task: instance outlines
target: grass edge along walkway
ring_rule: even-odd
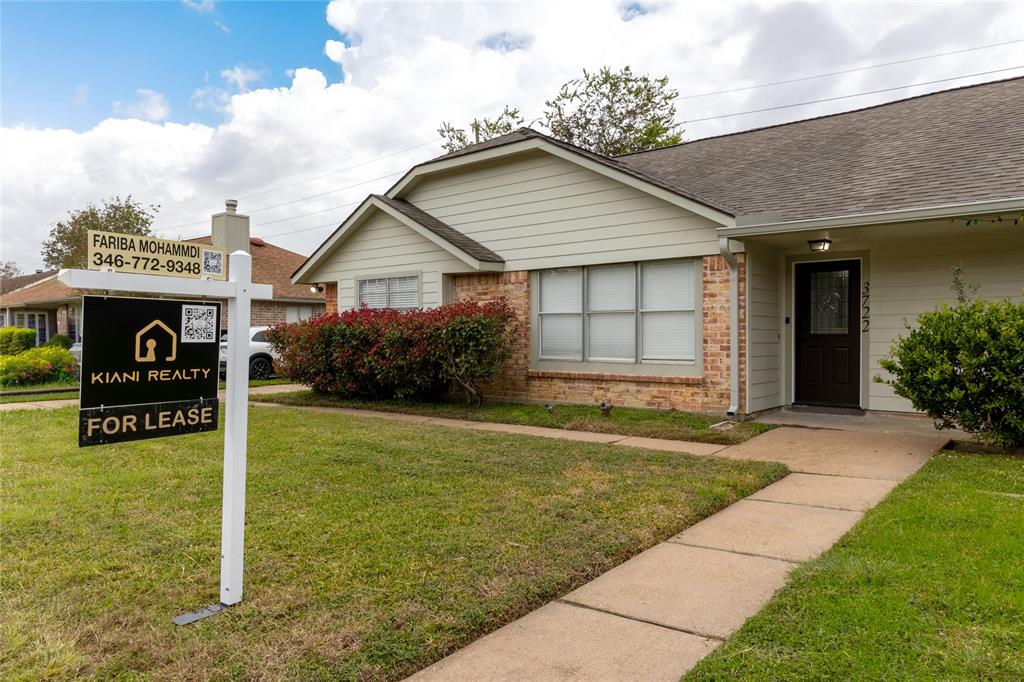
[[[5,415],[0,464],[5,472],[4,551],[0,556],[6,622],[0,624],[0,679],[147,676],[200,679],[229,673],[230,677],[398,679],[438,659],[785,474],[781,465],[635,450],[625,458],[620,448],[290,410],[251,409],[247,508],[247,597],[238,608],[188,628],[173,627],[169,616],[216,599],[219,541],[221,432],[76,449],[74,407],[48,411],[19,411]]]
[[[487,422],[629,436],[729,445],[738,443],[771,429],[773,425],[750,421],[739,422],[726,431],[710,430],[711,425],[724,421],[723,417],[682,411],[624,407],[613,407],[608,417],[602,417],[598,406],[586,405],[556,404],[550,412],[543,405],[506,402],[488,402],[478,408],[461,402],[440,402],[350,399],[332,397],[306,390],[259,397],[259,401],[299,407],[335,407],[481,422]]]
[[[875,507],[835,547],[794,571],[787,586],[721,647],[695,667],[684,680],[841,679],[1024,679],[1024,554],[1019,540],[1024,536],[1024,456],[968,454],[943,450]]]

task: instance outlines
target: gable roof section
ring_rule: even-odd
[[[1024,101],[1024,78],[1016,78],[928,94],[853,111],[684,143],[679,145],[618,157],[617,162],[710,198],[742,217],[737,223],[784,222],[962,204],[1024,197],[1024,165],[1019,158],[1024,146],[1024,120],[1020,103]]]
[[[0,279],[0,293],[5,294],[16,290],[52,276],[56,274],[57,270],[46,271]]]
[[[305,256],[271,244],[261,239],[253,237],[250,241],[250,253],[252,257],[252,282],[262,284],[270,284],[273,288],[274,300],[282,300],[325,301],[325,295],[311,293],[309,286],[294,284],[290,278],[291,273],[306,260]],[[194,243],[211,244],[213,239],[209,235],[187,240]]]
[[[533,149],[539,149],[682,207],[724,225],[732,225],[734,215],[728,207],[707,197],[664,181],[658,177],[609,157],[592,152],[528,128],[521,129],[415,165],[385,193],[390,197],[400,198],[408,187],[421,176],[486,160]]]
[[[312,281],[305,279],[350,237],[375,210],[385,213],[477,270],[503,270],[504,260],[501,256],[410,203],[403,200],[371,193],[292,275],[291,282]]]
[[[0,294],[0,308],[11,307],[30,307],[34,304],[51,303],[74,299],[82,293],[72,289],[57,280],[55,271],[45,276],[15,290]]]

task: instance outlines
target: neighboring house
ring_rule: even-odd
[[[216,245],[229,251],[244,250],[252,254],[252,277],[254,282],[273,285],[274,299],[269,301],[258,300],[252,302],[251,317],[252,325],[270,325],[285,322],[293,322],[323,313],[325,309],[324,293],[306,285],[295,285],[290,280],[290,274],[306,259],[302,255],[268,243],[261,239],[250,236],[249,218],[230,208],[213,216],[211,236],[196,238],[189,241]],[[32,279],[0,294],[0,321],[6,324],[37,329],[37,343],[44,343],[55,334],[67,335],[76,341],[81,340],[81,296],[87,292],[69,288],[57,280],[55,271],[13,279]],[[223,305],[221,318],[223,330],[227,328],[227,306]]]
[[[909,412],[909,403],[872,379],[903,324],[942,301],[952,301],[951,268],[962,261],[966,280],[980,285],[979,296],[1020,298],[1024,285],[1024,79],[1019,78],[926,95],[860,110],[722,136],[616,158],[601,157],[526,128],[415,166],[384,195],[370,195],[293,275],[292,282],[326,287],[328,311],[356,306],[418,308],[461,299],[481,301],[505,296],[517,310],[520,326],[515,352],[489,393],[510,399],[620,404],[745,414],[794,403]]]

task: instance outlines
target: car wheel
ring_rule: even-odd
[[[271,376],[273,368],[270,360],[265,357],[257,357],[251,359],[249,365],[249,380],[260,379],[267,379]]]

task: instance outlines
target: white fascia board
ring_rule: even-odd
[[[372,197],[368,196],[363,201],[317,249],[307,259],[299,269],[291,276],[290,281],[294,284],[306,283],[311,284],[316,283],[305,279],[308,274],[319,267],[324,259],[332,253],[354,230],[371,205]]]
[[[869,213],[844,215],[804,220],[761,223],[719,228],[718,233],[722,236],[737,238],[779,233],[795,232],[899,222],[907,222],[954,217],[966,214],[983,214],[1010,211],[1024,211],[1024,196],[1000,200],[951,204]]]
[[[564,160],[610,178],[728,227],[735,225],[734,217],[698,202],[661,188],[636,177],[592,160],[582,155],[550,143],[543,139],[534,138],[509,144],[447,160],[431,162],[413,169],[402,178],[387,192],[387,197],[400,198],[403,192],[422,176],[428,175],[532,150],[542,150]]]
[[[463,251],[453,244],[418,223],[380,200],[371,198],[372,205],[417,233],[476,270],[481,270],[481,261]],[[499,265],[503,267],[503,263],[497,263],[493,265]]]

